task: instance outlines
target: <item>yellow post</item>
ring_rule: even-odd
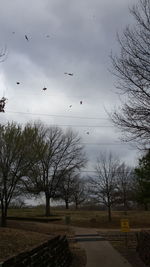
[[[121,231],[125,233],[126,233],[125,238],[125,244],[127,248],[128,245],[128,237],[127,233],[130,231],[129,220],[127,219],[122,219],[121,222]]]

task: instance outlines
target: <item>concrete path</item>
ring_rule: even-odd
[[[124,258],[113,248],[109,242],[104,240],[97,234],[96,230],[93,229],[81,228],[74,227],[76,238],[75,236],[76,239],[79,243],[81,247],[85,249],[87,257],[87,263],[86,267],[132,267],[125,258]]]

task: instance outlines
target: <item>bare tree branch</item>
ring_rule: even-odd
[[[123,139],[128,141],[133,140],[137,141],[142,147],[149,146],[150,132],[150,0],[141,0],[138,5],[134,5],[130,11],[136,22],[135,27],[127,27],[124,31],[122,37],[118,36],[118,40],[120,47],[120,55],[118,56],[111,55],[113,70],[114,75],[116,75],[118,83],[117,87],[120,91],[124,98],[122,106],[117,110],[116,110],[110,115],[112,120],[119,128],[123,133]]]
[[[114,204],[116,200],[117,184],[117,179],[118,169],[120,165],[119,160],[116,158],[110,153],[108,154],[100,154],[99,158],[97,159],[97,163],[96,167],[97,177],[89,179],[90,189],[91,187],[91,193],[93,196],[97,201],[97,202],[101,203],[107,207],[108,211],[108,218],[110,222],[111,220],[111,208],[113,204]]]

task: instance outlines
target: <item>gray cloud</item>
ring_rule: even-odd
[[[105,110],[110,111],[114,105],[118,105],[119,101],[115,93],[114,79],[108,69],[110,65],[109,55],[112,49],[117,52],[119,48],[116,41],[116,31],[121,32],[127,23],[132,23],[132,19],[130,18],[128,8],[134,1],[128,0],[83,0],[79,1],[65,0],[33,0],[29,1],[21,0],[1,0],[0,25],[1,38],[0,47],[6,44],[8,52],[7,60],[0,64],[0,96],[5,95],[8,99],[6,114],[0,114],[1,122],[9,120],[14,120],[23,123],[29,120],[40,119],[47,124],[70,125],[86,126],[84,127],[73,127],[82,137],[84,143],[101,143],[106,144],[101,146],[91,145],[86,145],[86,150],[90,160],[90,167],[94,162],[100,150],[110,150],[117,154],[125,161],[134,163],[136,150],[130,150],[128,145],[114,145],[114,142],[119,140],[120,134],[111,127],[105,127],[105,125],[111,125]],[[106,120],[62,118],[39,115],[15,113],[10,112],[21,112],[51,114],[59,114],[67,116],[88,117],[106,118]],[[74,76],[67,76],[63,72],[73,72]],[[45,92],[41,91],[44,86],[48,88]],[[25,39],[25,35],[29,37],[29,42]],[[80,105],[80,100],[83,100],[83,105]],[[18,80],[20,85],[15,85]],[[104,126],[98,128],[97,125]],[[90,135],[85,134],[89,131]],[[72,108],[68,107],[72,104]]]

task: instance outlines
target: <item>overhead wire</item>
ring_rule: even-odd
[[[88,117],[76,116],[60,115],[56,114],[38,113],[25,112],[15,111],[6,111],[9,113],[20,114],[31,115],[44,116],[57,117],[78,119],[82,119],[101,120],[108,120],[108,118],[96,117]],[[70,127],[87,128],[106,128],[104,127],[112,128],[115,126],[111,125],[80,125],[64,124],[60,124],[54,123],[52,124],[47,124],[50,126]],[[97,142],[93,143],[87,142],[83,142],[80,144],[87,145],[96,145],[100,146],[107,145],[129,145],[129,143],[123,142]],[[132,145],[131,142],[130,144]]]
[[[103,142],[99,143],[91,143],[85,142],[81,142],[81,144],[86,145],[129,145],[129,143],[123,142],[118,143],[120,142],[116,143],[118,142],[111,143],[113,142],[108,143],[110,142],[106,143],[108,142],[101,143]],[[130,145],[135,145],[133,143],[131,144],[130,142]]]
[[[69,118],[80,119],[84,119],[99,120],[109,120],[108,118],[98,117],[86,117],[78,116],[62,115],[55,114],[39,113],[26,112],[14,111],[8,111],[10,110],[6,111],[6,113],[22,114],[28,115],[43,116],[56,117]]]
[[[97,173],[98,175],[99,171],[93,170],[92,170],[80,170],[81,173]],[[128,173],[131,171],[116,171],[116,174],[123,174]],[[109,171],[105,171],[105,173],[109,173]]]
[[[43,116],[66,118],[77,119],[99,120],[109,120],[108,118],[98,117],[75,116],[65,115],[54,114],[40,113],[23,112],[19,111],[12,111],[8,110],[7,113],[20,114],[30,115]],[[47,124],[50,126],[70,127],[85,128],[114,128],[114,126],[112,125],[83,125],[75,124],[77,125],[67,124],[60,124],[54,123],[52,124]],[[93,143],[87,142],[83,142],[80,144],[87,145],[91,145],[95,146],[96,145],[100,146],[107,145],[118,145],[116,146],[124,145],[128,145],[130,144],[125,142],[97,142]],[[133,144],[131,144],[130,142],[131,145],[135,145]]]
[[[52,126],[68,127],[72,127],[87,128],[94,128],[92,127],[97,128],[102,128],[105,127],[103,128],[107,127],[105,128],[109,127],[113,127],[115,126],[107,125],[76,125],[66,124],[68,125],[63,124],[59,124],[55,123],[57,124],[48,124]]]
[[[37,113],[23,112],[19,112],[7,111],[7,113],[21,114],[30,115],[43,116],[58,117],[69,118],[73,119],[71,118],[78,119],[84,119],[101,120],[109,120],[106,118],[101,118],[87,117],[73,116],[59,115],[53,114]],[[52,123],[54,124],[50,124],[48,125],[57,126],[55,125],[62,127],[78,127],[85,128],[83,127],[89,128],[87,127],[92,128],[107,127],[111,127],[111,128],[115,126],[111,125],[82,125],[76,124],[78,125],[66,124],[62,124]]]

